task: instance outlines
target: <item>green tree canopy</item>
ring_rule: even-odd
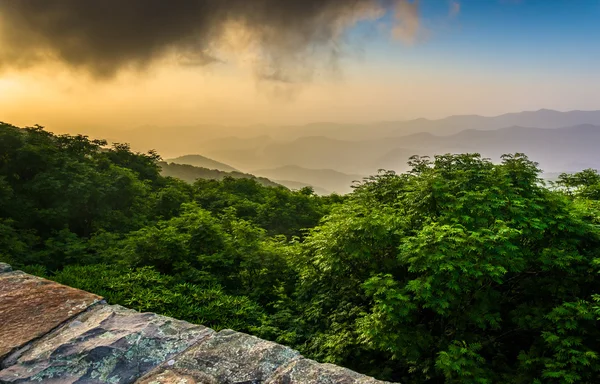
[[[112,145],[82,136],[55,135],[38,126],[22,129],[0,122],[0,259],[22,269],[105,296],[110,302],[145,311],[152,311],[217,328],[227,327],[272,339],[300,350],[305,356],[346,366],[377,377],[407,383],[600,383],[600,278],[600,176],[594,169],[560,176],[551,188],[542,183],[538,166],[522,154],[505,155],[498,165],[476,154],[441,155],[431,158],[414,156],[410,161],[411,171],[401,174],[385,171],[364,180],[349,196],[316,196],[309,187],[295,192],[279,186],[268,187],[250,178],[197,179],[193,184],[160,175],[160,158],[156,152],[135,153],[125,144]]]
[[[565,195],[547,189],[540,183],[538,167],[521,154],[504,156],[501,164],[494,164],[476,154],[435,156],[435,160],[412,158],[412,172],[402,175],[387,173],[372,178],[360,186],[345,205],[336,209],[299,247],[300,284],[296,297],[302,304],[300,316],[304,350],[324,360],[345,364],[370,373],[406,382],[444,382],[469,383],[594,382],[599,376],[600,335],[593,298],[599,289],[596,261],[600,244],[600,228],[587,220],[585,213]]]

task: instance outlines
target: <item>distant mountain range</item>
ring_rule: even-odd
[[[527,154],[531,160],[537,161],[545,172],[560,172],[577,171],[587,168],[600,168],[600,152],[597,147],[600,142],[600,126],[586,124],[568,127],[553,129],[533,128],[516,126],[500,129],[487,131],[477,130],[466,130],[450,136],[439,136],[431,135],[425,140],[423,135],[405,137],[401,142],[403,147],[418,149],[420,154],[431,155],[443,153],[479,153],[495,161],[499,161],[502,154],[520,152]],[[406,160],[404,155],[398,162]]]
[[[517,126],[543,128],[559,128],[585,124],[600,125],[600,111],[577,111],[561,112],[553,110],[542,109],[537,111],[530,111],[515,113],[509,113],[494,117],[486,117],[475,115],[465,115],[453,116],[437,120],[418,119],[399,123],[389,123],[396,126],[391,136],[401,136],[413,133],[427,132],[439,135],[448,135],[458,133],[465,130],[495,130],[503,128]]]
[[[319,193],[336,192],[348,192],[353,181],[362,179],[362,175],[371,175],[382,169],[406,171],[408,158],[413,155],[432,155],[448,153],[479,153],[497,162],[504,153],[524,152],[547,173],[573,172],[587,168],[600,168],[600,111],[581,111],[561,112],[549,110],[513,113],[492,117],[485,117],[473,115],[455,116],[437,120],[420,119],[405,121],[350,125],[346,124],[318,123],[300,126],[268,127],[264,126],[238,127],[191,127],[162,130],[158,128],[146,128],[150,131],[144,137],[146,148],[139,148],[140,142],[130,140],[141,150],[156,149],[161,153],[197,153],[202,154],[181,156],[169,161],[223,171],[255,174],[295,189],[310,185]],[[120,134],[134,135],[135,130]]]
[[[543,128],[558,128],[584,124],[600,125],[600,111],[575,111],[563,112],[545,109],[530,111],[511,113],[490,117],[475,115],[459,115],[433,120],[422,118],[404,121],[379,122],[367,124],[352,124],[316,123],[300,126],[293,126],[275,127],[264,133],[275,139],[291,139],[309,136],[323,136],[331,138],[346,140],[360,140],[390,137],[398,137],[418,133],[431,133],[437,135],[451,135],[468,129],[491,130],[514,126],[519,126]]]
[[[556,128],[574,126],[583,124],[600,125],[600,111],[573,111],[565,112],[543,109],[542,110],[510,113],[492,117],[473,115],[459,115],[435,120],[425,119],[379,122],[364,124],[346,124],[325,122],[291,126],[267,126],[263,125],[241,126],[202,125],[158,127],[154,126],[145,126],[124,130],[115,130],[103,129],[101,136],[111,141],[131,143],[134,149],[142,151],[153,149],[166,156],[173,157],[193,153],[207,154],[206,149],[218,150],[226,146],[230,150],[240,150],[248,145],[241,142],[252,138],[253,146],[260,146],[271,141],[288,141],[311,136],[320,136],[340,140],[360,141],[403,136],[419,133],[431,133],[437,135],[451,135],[467,129],[492,130],[515,126],[546,128]],[[284,164],[271,164],[272,167]],[[95,132],[89,132],[93,137]]]
[[[285,142],[272,141],[259,148],[240,151],[228,151],[213,149],[210,155],[235,166],[245,166],[251,169],[266,168],[275,164],[293,164],[299,167],[314,169],[329,169],[352,174],[374,174],[378,169],[407,170],[407,159],[413,155],[427,155],[432,156],[436,154],[475,152],[497,161],[503,153],[523,152],[548,172],[575,171],[590,167],[600,169],[600,152],[597,147],[600,142],[600,126],[585,124],[575,126],[555,129],[522,127],[516,126],[494,130],[466,130],[452,135],[442,136],[429,133],[422,133],[398,137],[359,141],[339,140],[321,136],[317,137],[307,137]]]

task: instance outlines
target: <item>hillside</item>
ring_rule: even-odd
[[[160,162],[161,172],[162,176],[178,178],[192,184],[198,179],[215,180],[222,180],[227,177],[230,177],[236,179],[251,179],[256,181],[262,185],[268,187],[276,187],[281,185],[271,181],[266,178],[243,173],[237,171],[229,172],[225,172],[214,169],[210,169],[184,164],[179,164],[163,162]]]
[[[303,188],[308,187],[312,188],[317,195],[325,196],[331,194],[331,192],[320,187],[316,186],[303,182],[294,181],[288,180],[273,180],[273,181],[286,187],[292,190],[299,190]]]
[[[311,169],[290,165],[281,167],[269,169],[264,169],[253,171],[253,173],[274,180],[286,180],[308,184],[316,188],[324,189],[329,191],[344,194],[352,191],[351,185],[356,181],[361,181],[364,177],[359,175],[347,174],[330,169]]]
[[[211,159],[200,155],[186,155],[171,159],[167,159],[166,162],[168,163],[183,164],[191,165],[197,167],[205,168],[211,170],[217,170],[225,172],[234,172],[238,170],[228,165]]]

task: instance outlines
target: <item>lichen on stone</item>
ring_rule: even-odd
[[[101,305],[77,317],[77,326],[66,325],[47,335],[35,343],[12,365],[0,372],[0,382],[13,383],[31,381],[43,381],[101,383],[129,383],[176,354],[186,349],[202,337],[210,329],[154,314],[143,314],[118,306]],[[175,331],[168,334],[159,330],[165,323],[169,323],[169,327]]]
[[[5,273],[10,272],[12,271],[12,267],[8,264],[0,262],[0,273]]]

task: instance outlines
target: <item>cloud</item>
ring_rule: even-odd
[[[161,0],[104,0],[100,1],[74,0],[0,0],[0,68],[26,69],[52,62],[92,75],[96,79],[110,79],[123,70],[143,71],[158,61],[170,59],[187,66],[204,66],[242,57],[254,65],[257,76],[278,81],[310,77],[318,65],[332,65],[343,52],[348,30],[359,21],[380,19],[388,12],[394,12],[397,23],[393,28],[393,35],[403,41],[413,41],[419,29],[418,3],[405,0],[180,0],[172,2]]]
[[[419,35],[421,28],[421,24],[419,14],[419,0],[410,1],[406,0],[399,0],[396,2],[395,13],[396,24],[392,30],[393,37],[401,41],[406,44],[410,45],[414,44]]]
[[[450,18],[453,18],[457,16],[460,12],[461,8],[461,4],[457,1],[451,1],[450,5],[449,14],[448,14]]]

